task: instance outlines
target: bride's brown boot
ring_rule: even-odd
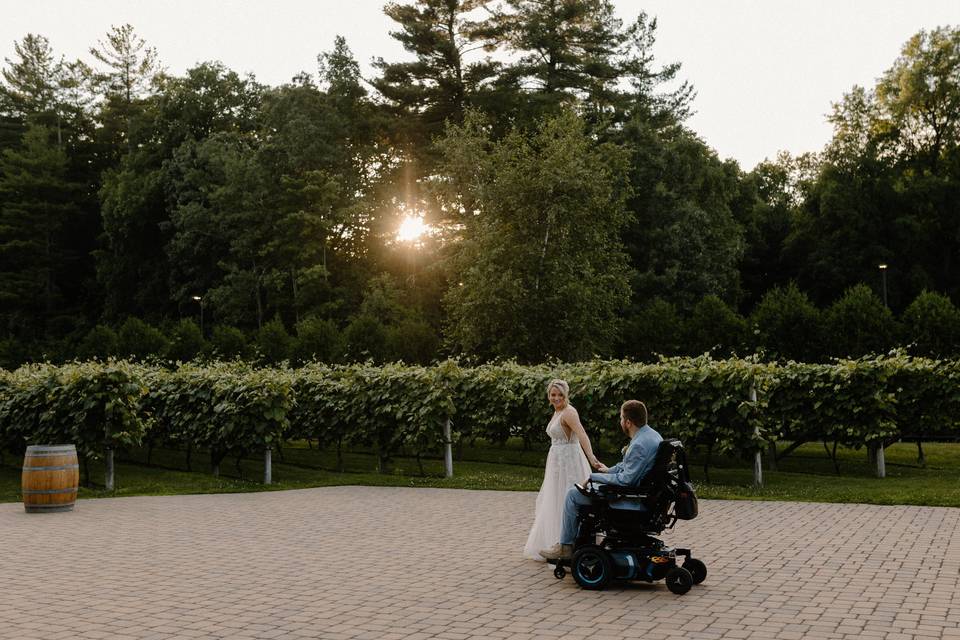
[[[549,548],[539,551],[540,555],[547,560],[570,560],[572,557],[573,545],[569,544],[560,544],[558,543]]]

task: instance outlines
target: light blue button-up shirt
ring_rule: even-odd
[[[659,446],[663,439],[660,434],[648,425],[644,425],[637,432],[631,440],[621,462],[609,468],[607,473],[591,473],[590,478],[593,482],[628,487],[636,487],[653,467]]]

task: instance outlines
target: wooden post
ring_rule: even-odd
[[[114,451],[112,447],[108,447],[106,450],[106,470],[105,485],[107,491],[114,491]]]
[[[265,449],[264,456],[264,485],[270,485],[272,481],[272,450],[269,446]]]
[[[453,477],[453,464],[452,447],[451,424],[449,416],[444,423],[444,438],[445,448],[444,453],[445,475],[448,478]]]
[[[878,478],[885,478],[885,454],[882,440],[876,444],[876,473]]]
[[[762,488],[763,484],[762,457],[761,449],[760,451],[759,447],[755,453],[754,466],[754,488]],[[749,392],[749,398],[750,402],[755,404],[757,401],[757,396],[755,384],[752,383]],[[759,436],[759,426],[755,426],[755,435]]]

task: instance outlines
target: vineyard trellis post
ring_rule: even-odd
[[[105,462],[106,466],[105,475],[105,487],[107,491],[114,491],[114,450],[112,446],[107,446],[105,453]]]
[[[443,429],[444,441],[444,454],[445,476],[448,478],[453,477],[453,464],[452,447],[451,424],[451,420],[449,417],[445,420]]]
[[[754,486],[757,488],[762,488],[763,484],[762,455],[761,449],[758,447],[755,452],[753,473],[754,479]],[[749,400],[754,407],[757,401],[756,382],[751,382],[749,393]],[[759,438],[760,433],[759,428],[759,424],[755,425],[754,434]]]

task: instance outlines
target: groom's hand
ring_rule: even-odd
[[[610,470],[607,466],[602,463],[598,463],[598,465],[597,469],[602,473],[606,473]]]

